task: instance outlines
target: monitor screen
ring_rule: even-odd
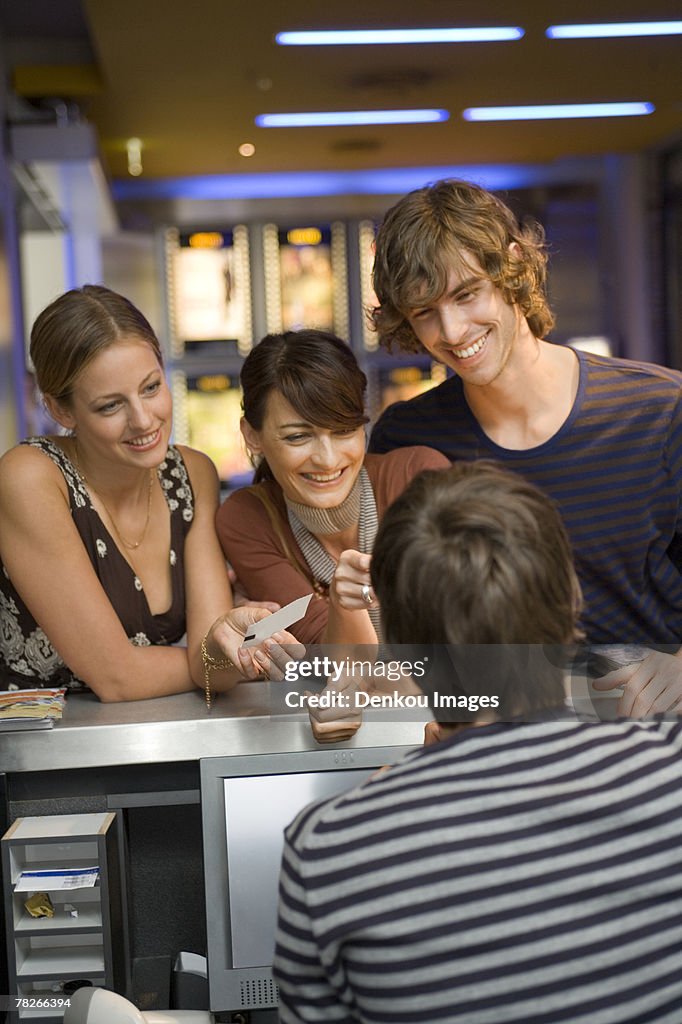
[[[276,929],[278,885],[284,830],[303,807],[359,785],[380,767],[400,760],[411,746],[318,750],[202,759],[201,764],[201,789],[204,847],[210,1008],[215,1012],[264,1009],[277,1006],[277,989],[271,974]]]

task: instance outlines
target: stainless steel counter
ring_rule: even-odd
[[[123,927],[128,950],[126,958],[126,989],[137,1005],[159,1008],[169,1005],[171,965],[177,951],[206,949],[206,913],[203,884],[203,837],[200,801],[200,763],[202,759],[247,754],[276,754],[317,748],[306,712],[286,708],[285,695],[292,692],[291,684],[243,682],[228,694],[218,696],[209,715],[202,691],[137,702],[103,704],[92,694],[69,694],[62,718],[53,729],[0,733],[0,835],[16,817],[102,810],[116,811],[121,880],[127,906],[136,910]],[[350,742],[336,747],[411,746],[422,743],[424,721],[431,717],[427,709],[402,712],[372,710],[365,713],[362,726]],[[3,926],[0,900],[0,990],[8,991],[2,944]]]
[[[109,766],[196,761],[202,758],[230,754],[263,753],[316,748],[306,712],[288,710],[284,702],[284,688],[276,683],[248,682],[219,697],[208,714],[201,691],[150,700],[109,704],[101,704],[94,695],[74,694],[68,696],[63,718],[53,729],[0,734],[0,772],[50,771]],[[431,716],[428,711],[415,710],[399,712],[371,710],[365,713],[362,727],[346,746],[389,746],[422,743],[424,722]]]
[[[284,701],[292,685],[245,681],[228,694],[219,696],[208,715],[201,691],[152,700],[102,705],[94,695],[68,695],[63,718],[52,730],[0,733],[0,833],[18,816],[105,810],[117,811],[122,878],[135,916],[125,927],[129,951],[127,961],[128,989],[134,1000],[146,1006],[168,1005],[171,957],[180,949],[203,949],[206,945],[206,918],[202,876],[203,836],[200,809],[200,761],[205,758],[318,749],[310,728],[307,712],[288,709]],[[362,726],[351,741],[336,747],[391,747],[421,745],[424,722],[432,716],[426,708],[406,711],[365,710]],[[0,988],[7,983],[3,976],[2,923],[0,913]],[[587,687],[581,697],[589,703]]]

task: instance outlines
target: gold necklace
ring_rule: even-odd
[[[111,522],[118,537],[124,546],[129,550],[135,550],[139,548],[145,539],[150,524],[152,500],[154,471],[150,468],[149,473],[148,495],[146,518],[142,534],[139,540],[135,542],[130,541],[122,535],[113,516],[100,493],[96,490],[88,480],[81,468],[78,456],[78,448],[76,442],[74,448],[75,461],[78,474],[91,491],[95,491]]]

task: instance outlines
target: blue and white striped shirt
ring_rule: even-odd
[[[287,830],[280,887],[280,916],[274,972],[280,988],[280,1021],[409,1024],[680,1024],[682,1013],[682,722],[577,723],[573,720],[468,728],[448,741],[416,751],[392,769],[348,793],[303,811]]]

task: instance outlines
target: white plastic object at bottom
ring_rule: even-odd
[[[64,1024],[214,1024],[214,1016],[206,1011],[189,1010],[163,1011],[140,1011],[130,1002],[122,996],[108,990],[98,988],[84,987],[76,991],[70,998],[70,1005],[64,1016]]]

